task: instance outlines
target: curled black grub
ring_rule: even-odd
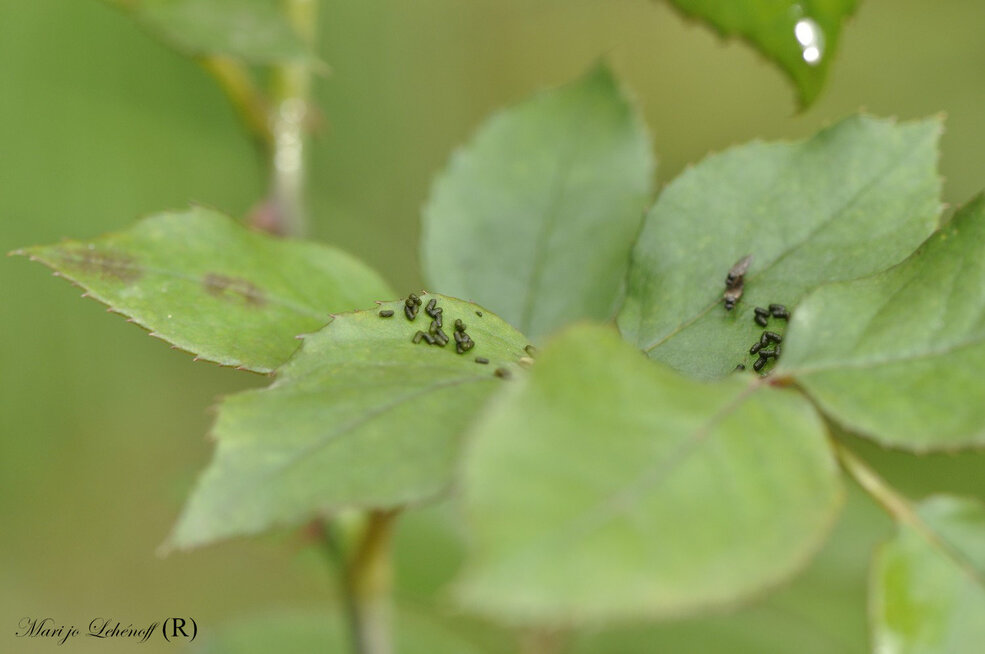
[[[769,307],[770,312],[773,317],[784,319],[789,319],[789,312],[787,308],[783,305],[779,304],[770,304]]]
[[[775,343],[780,343],[782,340],[782,336],[779,334],[771,331],[767,331],[762,335],[767,341],[771,341]]]
[[[532,358],[536,358],[537,354],[537,348],[532,345],[527,344],[524,349],[527,354]]]
[[[483,315],[484,314],[480,311],[476,310],[475,313],[478,317],[482,317]]]
[[[466,326],[464,322],[460,319],[456,319],[454,324],[455,326],[455,330],[459,332],[463,332],[466,330]]]
[[[475,362],[479,364],[487,364],[489,363],[489,359],[484,357],[475,357]]]
[[[757,325],[764,327],[768,326],[768,321],[766,317],[761,315],[757,314],[754,319]]]
[[[415,344],[420,343],[424,336],[424,332],[423,332],[419,330],[414,335],[411,341]]]
[[[404,310],[405,315],[408,320],[412,321],[416,318],[417,310],[415,305],[411,304],[412,305],[405,305]]]
[[[766,317],[770,316],[770,311],[767,309],[760,307],[755,307],[754,309],[754,313],[761,316]]]
[[[760,350],[763,346],[763,342],[757,342],[751,348],[750,347],[749,354],[755,354],[760,351]]]
[[[382,310],[380,311],[379,312],[379,316],[384,318],[388,318],[393,316],[395,311],[391,310]]]
[[[753,365],[754,370],[757,372],[761,371],[766,364],[768,359],[760,357]]]
[[[740,363],[735,367],[734,371],[742,371],[746,370],[746,366],[744,364]]]

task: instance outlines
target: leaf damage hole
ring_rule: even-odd
[[[97,276],[104,279],[117,281],[127,284],[134,283],[142,277],[144,271],[135,258],[127,254],[89,249],[80,249],[60,253],[59,258],[65,267],[74,269],[84,274]]]
[[[203,289],[209,294],[214,297],[230,300],[235,298],[243,302],[245,306],[258,307],[264,306],[267,302],[266,296],[262,290],[250,281],[242,278],[228,276],[215,273],[207,273],[202,280]]]

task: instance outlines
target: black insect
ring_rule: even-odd
[[[436,298],[431,298],[428,303],[425,310],[427,314],[433,316],[433,313],[436,307]]]
[[[764,316],[756,314],[754,320],[756,324],[762,327],[766,327],[768,324],[768,319]]]
[[[430,345],[434,345],[437,342],[435,336],[434,336],[430,334],[424,333],[422,337],[424,341]]]
[[[421,299],[416,294],[412,293],[408,296],[407,301],[419,307],[422,303]]]
[[[494,376],[504,379],[509,379],[512,375],[508,369],[504,368],[497,368],[494,372]]]
[[[760,351],[763,346],[763,344],[761,341],[756,343],[750,348],[749,353],[750,355],[755,354]]]
[[[381,310],[378,315],[381,317],[386,318],[392,317],[394,315],[394,311],[392,310]]]
[[[455,330],[459,332],[465,332],[466,328],[467,328],[463,321],[460,319],[456,319],[454,324],[455,326]]]
[[[538,352],[536,347],[532,345],[527,344],[524,349],[527,354],[532,358],[536,358]]]
[[[415,344],[420,343],[420,342],[423,338],[425,336],[424,332],[419,330],[414,335],[411,341]]]
[[[744,287],[744,277],[754,257],[750,254],[742,258],[734,264],[728,273],[725,280],[726,288],[724,294],[724,303],[726,310],[731,311],[742,296]]]
[[[782,340],[782,336],[779,334],[771,331],[767,331],[763,333],[762,338],[769,342],[780,343]]]
[[[779,304],[770,304],[769,307],[770,312],[773,317],[784,319],[789,319],[789,312],[787,308],[783,305]]]
[[[408,320],[412,321],[416,318],[417,314],[417,307],[412,303],[410,304],[405,304],[404,311],[405,315]]]
[[[479,364],[487,364],[489,363],[489,359],[484,357],[475,357],[475,362]]]
[[[754,370],[757,372],[761,371],[766,364],[768,360],[767,358],[759,357],[753,365]]]
[[[779,355],[777,349],[764,349],[759,351],[760,358],[775,358]]]
[[[734,371],[742,371],[746,370],[746,366],[744,364],[740,363],[735,367]]]
[[[758,316],[769,317],[770,311],[767,309],[760,307],[754,307],[754,313]]]
[[[439,311],[438,313],[431,314],[433,317],[433,323],[440,329],[443,325],[442,315]]]
[[[477,316],[482,317],[483,315],[484,314],[480,311],[476,310],[475,313]]]
[[[449,342],[449,339],[445,332],[439,328],[435,331],[434,335],[438,342],[442,347]]]

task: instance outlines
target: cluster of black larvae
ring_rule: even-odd
[[[424,343],[444,348],[451,340],[443,328],[443,309],[437,306],[437,298],[431,298],[423,310],[432,319],[427,331],[417,331],[411,339],[414,344]],[[467,327],[461,319],[456,319],[454,325],[453,336],[458,354],[464,354],[475,347],[475,343],[466,331]],[[404,302],[404,313],[409,322],[415,320],[423,303],[419,296],[412,292]],[[380,310],[379,317],[388,318],[394,315],[393,310]],[[481,364],[488,364],[489,360],[484,357],[476,357],[475,362]],[[477,315],[482,316],[481,312],[476,311]]]
[[[752,345],[749,351],[750,355],[759,355],[752,368],[758,373],[764,368],[770,359],[778,359],[781,353],[782,336],[775,332],[767,330],[762,333],[760,339]],[[789,312],[785,306],[778,304],[770,304],[767,309],[759,307],[754,307],[754,321],[761,327],[767,327],[769,318],[772,317],[785,320],[789,320]],[[745,370],[745,364],[739,364],[735,370]]]

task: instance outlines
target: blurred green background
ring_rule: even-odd
[[[540,88],[573,79],[600,57],[606,58],[638,99],[653,135],[660,185],[710,152],[753,139],[799,138],[858,108],[903,119],[947,112],[941,160],[945,201],[959,205],[985,186],[985,39],[980,38],[985,6],[980,0],[864,0],[847,28],[826,90],[810,111],[795,113],[794,92],[777,70],[742,43],[721,41],[702,25],[684,20],[664,4],[645,0],[324,0],[318,52],[334,72],[316,83],[323,127],[312,143],[309,203],[313,236],[347,249],[379,268],[399,291],[421,287],[417,260],[418,214],[433,175],[487,114]],[[11,257],[0,264],[0,651],[48,651],[54,644],[11,639],[21,616],[51,616],[59,623],[82,625],[97,616],[142,624],[169,615],[194,615],[205,632],[227,619],[280,607],[316,607],[332,602],[332,581],[321,557],[296,534],[281,533],[160,559],[155,556],[191,484],[210,456],[209,408],[218,395],[262,384],[263,378],[194,362],[105,311],[36,264]],[[0,250],[119,230],[141,215],[198,201],[241,217],[265,191],[266,171],[222,94],[200,68],[147,36],[121,14],[94,0],[0,0]],[[802,581],[737,616],[659,628],[632,627],[584,638],[576,651],[651,652],[674,643],[666,652],[865,652],[864,574],[871,550],[892,525],[854,491],[834,540]],[[435,507],[403,521],[398,538],[398,596],[416,612],[436,611],[452,630],[509,652],[511,642],[457,615],[439,590],[458,563],[458,530],[449,507]],[[985,455],[915,458],[859,444],[860,451],[912,496],[942,489],[985,497]],[[129,651],[130,644],[76,640],[66,647],[78,652]],[[141,647],[145,653],[175,649],[157,639]]]

